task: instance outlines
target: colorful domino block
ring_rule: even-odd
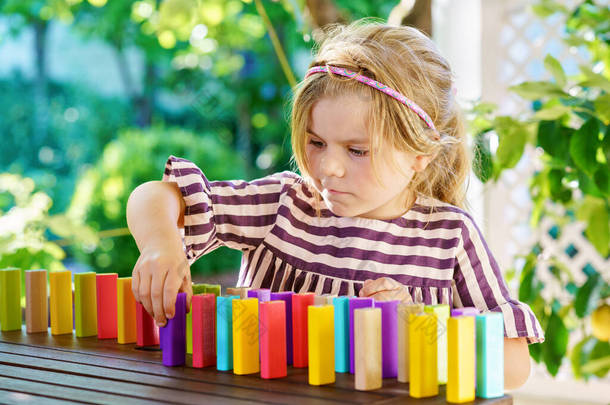
[[[67,334],[73,332],[73,317],[72,294],[72,288],[71,271],[62,271],[52,272],[49,274],[50,280],[50,309],[51,331],[52,335]]]
[[[382,384],[382,360],[381,347],[382,343],[381,324],[381,308],[363,307],[354,310],[353,314],[355,331],[354,335],[355,355],[355,390],[372,390],[381,388]]]
[[[244,299],[234,299],[232,302],[232,316],[233,322],[232,326],[233,336],[233,369],[235,374],[240,375],[256,373],[260,372],[259,353],[259,322],[258,299],[254,298],[248,298]]]
[[[421,315],[410,314],[409,325],[409,393],[411,397],[418,398],[430,397],[438,395],[438,372],[437,351],[438,345],[437,340],[438,334],[437,317],[433,314],[426,313]]]
[[[424,306],[424,312],[436,314],[437,318],[437,325],[438,329],[437,334],[438,352],[437,350],[438,373],[438,384],[446,384],[447,380],[447,321],[450,315],[450,309],[448,305],[444,304],[439,304],[437,305]]]
[[[21,330],[22,324],[21,299],[21,270],[13,267],[0,270],[0,327],[2,331]]]
[[[416,304],[410,303],[406,304],[399,304],[397,309],[398,313],[397,325],[398,345],[397,349],[398,357],[398,362],[397,377],[398,381],[405,383],[409,382],[409,322],[411,314],[422,314],[425,306],[421,303]]]
[[[476,380],[476,396],[483,398],[492,398],[504,396],[504,322],[502,313],[494,312],[488,312],[476,316],[476,359],[477,363]]]
[[[192,293],[193,295],[197,295],[202,294],[207,292],[207,284],[202,283],[200,284],[193,284],[192,287]]]
[[[175,314],[173,318],[167,320],[166,325],[160,329],[161,333],[162,361],[165,366],[180,366],[185,364],[186,356],[186,293],[181,292],[177,295],[175,307]]]
[[[159,331],[152,317],[140,302],[136,302],[136,322],[137,336],[136,345],[140,347],[154,346],[159,344]]]
[[[375,301],[374,306],[381,309],[382,329],[382,378],[393,378],[397,377],[398,358],[397,355],[398,348],[397,315],[398,300],[393,300],[389,301]]]
[[[333,298],[334,314],[335,338],[335,371],[341,373],[347,373],[350,369],[350,349],[349,316],[349,298],[345,296]]]
[[[451,309],[451,317],[466,316],[475,316],[479,314],[480,313],[478,309],[474,307],[464,307],[460,308],[455,308]]]
[[[206,293],[192,296],[192,317],[193,321],[192,328],[193,352],[192,362],[193,367],[200,368],[215,365],[216,361],[216,302],[216,296],[212,293]]]
[[[471,316],[461,316],[448,318],[448,377],[446,389],[446,397],[448,402],[457,403],[471,402],[475,400],[475,318]]]
[[[293,329],[292,320],[292,295],[295,294],[291,291],[286,292],[281,292],[271,293],[270,300],[281,300],[285,302],[286,322],[286,340],[287,362],[288,366],[293,364],[293,337],[292,333]]]
[[[124,277],[117,280],[117,340],[118,344],[136,343],[137,339],[136,306],[136,302],[131,287],[132,277]]]
[[[373,307],[374,302],[373,298],[359,297],[349,297],[349,317],[350,351],[350,373],[354,373],[355,366],[354,347],[354,322],[353,313],[355,309],[362,308]]]
[[[247,291],[247,297],[250,298],[257,298],[259,301],[259,303],[265,302],[270,300],[270,290],[268,289],[252,289]]]
[[[335,383],[335,376],[334,361],[335,357],[334,350],[334,307],[331,305],[322,305],[320,306],[308,306],[308,360],[309,366],[308,370],[309,384],[314,385],[321,385]]]
[[[74,300],[75,322],[76,337],[85,337],[97,335],[97,313],[96,290],[96,274],[93,272],[88,272],[84,273],[74,273]]]
[[[193,354],[193,340],[192,317],[192,308],[187,309],[186,320],[186,350],[187,354]],[[204,283],[199,284],[192,284],[192,292],[193,296],[202,294],[206,293],[209,285]],[[192,307],[192,301],[191,304]]]
[[[333,305],[333,300],[334,296],[332,296],[329,294],[325,294],[321,295],[315,295],[314,300],[314,304],[312,304],[318,306],[321,305]]]
[[[292,294],[292,310],[293,332],[293,367],[298,368],[306,367],[308,366],[307,315],[307,307],[314,304],[314,293]]]
[[[26,329],[27,333],[47,332],[49,319],[48,306],[47,281],[47,271],[42,269],[37,270],[29,270],[25,272],[26,286],[26,310],[25,314],[26,320]]]
[[[261,378],[268,379],[285,377],[287,373],[286,346],[286,318],[285,301],[281,300],[261,302],[259,307],[260,315],[259,329],[260,337],[260,360]]]
[[[247,287],[231,287],[226,289],[226,294],[230,296],[235,295],[236,295],[240,297],[240,299],[244,299],[247,298],[247,291],[251,288]]]
[[[215,295],[215,297],[220,296],[221,294],[221,285],[217,284],[206,284],[205,287],[205,293],[210,293]]]
[[[233,369],[233,344],[232,321],[232,299],[239,299],[239,296],[218,296],[216,300],[216,354],[217,358],[216,362],[217,370],[226,371]]]
[[[117,287],[118,273],[96,274],[97,323],[98,339],[113,339],[117,338]]]

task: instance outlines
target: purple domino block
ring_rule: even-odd
[[[451,317],[466,316],[475,316],[479,314],[480,313],[478,309],[474,307],[465,307],[461,308],[455,308],[451,310]]]
[[[353,314],[355,309],[373,307],[374,303],[374,298],[358,297],[349,297],[349,323],[350,345],[350,373],[354,373],[355,368],[354,345],[354,320]]]
[[[251,290],[247,290],[247,297],[250,298],[258,298],[259,303],[269,301],[271,293],[269,289],[255,289]]]
[[[399,303],[398,299],[389,301],[375,301],[374,306],[381,309],[381,322],[382,344],[382,378],[396,378],[398,370],[398,359],[397,355],[398,351],[397,307]]]
[[[292,295],[295,294],[291,291],[286,292],[276,292],[270,294],[270,300],[282,300],[285,302],[286,316],[286,338],[287,360],[288,365],[293,365],[293,337],[292,332],[293,328],[292,321]]]
[[[161,332],[162,361],[165,366],[179,366],[185,364],[186,356],[186,293],[178,293],[175,308],[175,315],[172,319],[168,319],[166,326],[160,328]]]

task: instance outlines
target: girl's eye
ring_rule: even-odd
[[[367,150],[363,150],[355,149],[350,148],[349,151],[355,156],[359,157],[363,157],[367,155],[368,153],[368,151]]]
[[[311,141],[310,139],[310,144],[317,148],[319,148],[323,147],[323,143],[318,141],[316,141],[312,139]]]

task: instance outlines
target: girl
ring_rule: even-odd
[[[415,29],[360,21],[347,26],[336,26],[326,32],[308,72],[296,90],[292,108],[292,144],[294,159],[301,174],[282,172],[253,181],[209,181],[194,163],[170,155],[162,181],[139,185],[130,196],[127,209],[127,222],[141,253],[133,271],[132,291],[160,326],[173,316],[177,291],[186,291],[189,301],[192,293],[189,265],[203,255],[222,245],[242,250],[243,256],[237,286],[372,297],[378,300],[411,300],[427,304],[446,303],[453,307],[473,306],[482,311],[502,312],[505,322],[505,383],[507,390],[523,385],[529,374],[530,364],[527,344],[545,340],[539,324],[528,306],[510,297],[504,279],[476,224],[464,209],[464,181],[470,170],[460,109],[455,101],[450,67],[429,38]]]

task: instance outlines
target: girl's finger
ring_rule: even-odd
[[[139,293],[140,301],[148,313],[152,315],[154,313],[153,308],[151,297],[151,280],[152,276],[148,273],[144,273],[140,278]]]
[[[136,301],[140,303],[139,295],[140,273],[139,265],[141,256],[140,255],[134,266],[132,273],[132,282],[131,286],[132,288],[132,292]]]
[[[167,275],[167,270],[162,272],[156,273],[152,273],[151,286],[150,290],[153,313],[153,316],[158,326],[164,326],[166,322],[163,299],[163,290],[165,282]]]

